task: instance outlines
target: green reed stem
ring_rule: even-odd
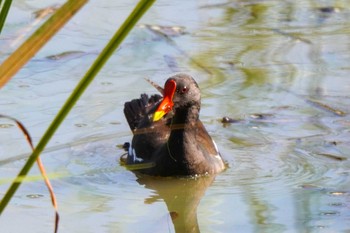
[[[7,16],[12,2],[12,0],[5,0],[4,4],[1,9],[0,14],[0,35],[5,22]],[[0,8],[1,6],[2,0],[0,0]]]

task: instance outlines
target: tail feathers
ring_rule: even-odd
[[[157,106],[159,102],[162,98],[162,96],[158,95],[153,95],[149,98],[147,94],[141,94],[141,97],[138,99],[134,99],[124,104],[124,114],[126,118],[130,128],[132,130],[137,129],[140,124],[155,107],[156,106]]]

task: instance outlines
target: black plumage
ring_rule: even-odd
[[[131,167],[136,164],[137,171],[143,173],[151,175],[168,176],[173,176],[215,174],[224,170],[225,166],[214,142],[206,130],[199,118],[200,106],[200,91],[198,86],[194,79],[190,76],[185,74],[179,74],[169,78],[165,84],[163,96],[157,95],[149,96],[143,93],[139,99],[135,99],[125,103],[124,109],[124,113],[128,123],[134,135],[126,159],[125,163]],[[166,101],[171,101],[165,105],[166,112],[162,114],[160,119],[155,115],[160,109]]]

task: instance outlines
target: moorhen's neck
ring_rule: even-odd
[[[175,108],[175,114],[173,117],[172,121],[172,125],[186,125],[188,126],[196,124],[199,118],[199,114],[200,108],[198,105],[192,105],[190,106],[182,106],[178,108]]]
[[[187,163],[193,159],[188,157],[188,147],[191,143],[191,136],[192,138],[194,133],[195,135],[197,130],[197,125],[199,118],[199,107],[195,105],[190,106],[192,107],[183,108],[179,108],[175,109],[175,114],[172,119],[171,124],[171,130],[169,138],[167,144],[167,148],[169,156],[180,166],[178,169],[183,171],[187,171]],[[177,163],[180,161],[186,161],[186,163]],[[187,175],[185,172],[183,175]]]

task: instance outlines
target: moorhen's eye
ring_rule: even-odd
[[[181,94],[185,94],[188,90],[187,86],[183,86],[185,87],[182,87],[179,91]]]

